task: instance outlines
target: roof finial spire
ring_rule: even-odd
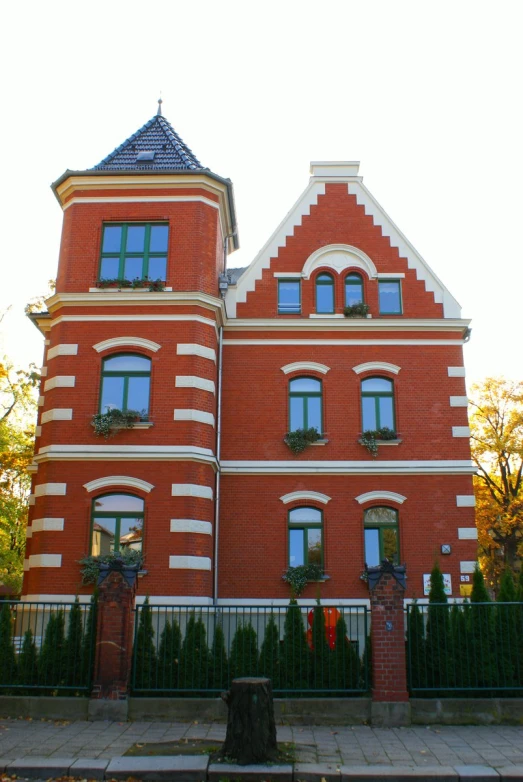
[[[163,102],[161,96],[158,100],[158,105],[157,116],[162,116],[162,109],[161,107]]]

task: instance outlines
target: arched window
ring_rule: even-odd
[[[313,507],[301,507],[290,510],[288,516],[289,540],[289,566],[294,567],[307,564],[323,565],[323,542],[322,538],[323,524],[323,512]]]
[[[384,558],[395,564],[399,564],[398,523],[398,511],[384,506],[370,508],[364,512],[364,522],[365,562],[367,566],[379,566]]]
[[[136,496],[128,494],[108,494],[94,498],[92,502],[92,522],[91,555],[104,555],[116,551],[133,550],[141,552],[142,548],[144,508],[144,501]]]
[[[140,413],[143,418],[147,418],[149,410],[151,360],[143,356],[131,354],[120,354],[111,356],[103,360],[100,402],[100,412],[105,413],[113,409],[124,411],[132,410]]]
[[[395,427],[394,404],[394,393],[393,382],[385,378],[377,377],[364,379],[361,384],[362,424],[362,431],[373,430],[377,430],[386,427],[394,431]]]
[[[332,276],[326,273],[322,273],[316,277],[316,312],[326,314],[334,313],[334,281]]]
[[[289,430],[294,431],[298,429],[304,429],[315,428],[321,434],[323,430],[322,423],[322,385],[321,381],[310,377],[302,377],[291,380],[289,384]]]
[[[363,280],[360,274],[356,273],[349,273],[345,279],[345,306],[351,306],[365,302],[364,301],[364,297]]]

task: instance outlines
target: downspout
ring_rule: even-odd
[[[221,470],[220,466],[221,448],[221,422],[222,400],[222,363],[223,341],[223,322],[219,328],[218,361],[217,390],[217,420],[216,453],[217,468],[215,490],[215,512],[214,535],[214,574],[213,597],[213,605],[217,606],[218,596],[219,552],[220,503],[220,486]],[[226,274],[227,252],[227,243],[229,239],[236,235],[236,230],[225,237],[223,245],[223,274],[224,278]],[[224,302],[225,314],[226,318],[225,290],[221,290],[220,292]]]

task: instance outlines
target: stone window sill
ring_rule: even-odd
[[[322,446],[326,445],[329,441],[329,440],[325,438],[322,438],[312,443],[309,444],[312,446]]]
[[[118,292],[133,293],[148,292],[146,293],[161,292],[172,292],[174,288],[170,287],[164,287],[162,291],[151,291],[146,287],[139,287],[135,288],[123,287],[112,286],[112,287],[101,288],[95,287],[91,287],[88,289],[90,293],[105,293],[103,294]]]
[[[398,439],[388,440],[378,440],[377,438],[376,442],[377,446],[396,446],[402,443],[402,439],[396,438]],[[361,444],[363,444],[361,440],[361,439],[357,441]]]

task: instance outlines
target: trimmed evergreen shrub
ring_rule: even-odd
[[[15,680],[17,667],[12,635],[12,616],[10,604],[4,601],[0,614],[0,686],[14,684]]]
[[[336,624],[336,637],[334,650],[331,653],[332,672],[331,677],[331,687],[340,690],[350,690],[357,689],[359,685],[360,673],[360,662],[355,644],[351,643],[347,635],[347,626],[343,615],[340,616]]]
[[[366,638],[364,651],[361,664],[361,676],[362,686],[369,688],[371,687],[372,679],[372,648],[371,635],[369,634]]]
[[[198,619],[193,611],[188,621],[180,657],[180,687],[184,689],[203,689],[208,687],[209,673],[209,652],[207,644],[205,627],[200,614]]]
[[[96,622],[97,592],[90,599],[90,605],[87,614],[82,642],[81,659],[81,682],[84,688],[90,688],[94,664],[94,660],[96,637]]]
[[[140,617],[134,647],[134,689],[146,690],[156,685],[157,661],[156,650],[154,642],[154,634],[152,614],[149,604],[149,600],[147,596],[140,611]]]
[[[271,612],[270,616],[265,629],[265,634],[260,653],[259,665],[258,669],[260,675],[265,676],[271,679],[273,689],[280,689],[279,630],[275,620],[274,614]]]
[[[483,575],[477,564],[473,576],[473,583],[471,595],[471,605],[469,626],[470,644],[469,660],[473,670],[473,677],[471,686],[481,688],[496,686],[499,679],[497,664],[494,651],[495,641],[493,612],[489,606],[490,598],[484,582]]]
[[[313,611],[311,663],[311,681],[313,689],[326,689],[330,687],[331,669],[331,651],[327,639],[325,629],[325,615],[319,599],[319,597]]]
[[[285,615],[283,646],[281,657],[281,685],[283,689],[292,690],[309,689],[310,653],[307,643],[301,611],[295,599],[291,599]]]
[[[63,610],[51,611],[45,632],[44,639],[39,657],[39,683],[43,686],[55,689],[59,687],[65,683],[66,666],[65,663],[65,618]]]
[[[17,680],[19,684],[27,685],[29,687],[38,683],[38,655],[32,631],[29,628],[24,635],[22,646],[18,661],[18,673]],[[17,694],[32,694],[32,690],[17,690]]]
[[[495,623],[494,630],[496,645],[495,655],[497,660],[498,682],[499,686],[506,687],[512,686],[518,683],[520,676],[520,653],[522,637],[521,618],[521,606],[516,604],[516,589],[512,571],[508,566],[502,574],[497,602],[503,604],[497,606],[495,612]]]
[[[447,597],[445,593],[443,576],[437,562],[431,571],[428,613],[425,644],[427,667],[427,680],[425,686],[432,689],[444,689],[452,685],[451,673],[452,667],[452,652],[449,610],[447,606]]]
[[[166,620],[165,625],[160,637],[160,642],[158,652],[158,685],[161,690],[172,690],[177,688],[179,683],[180,656],[181,650],[181,632],[178,623],[174,617],[172,624],[169,620]]]
[[[211,651],[210,672],[210,686],[215,689],[223,689],[229,686],[229,662],[227,658],[225,643],[225,638],[222,626],[216,623]]]
[[[231,646],[230,659],[231,677],[232,679],[240,677],[253,676],[257,676],[258,653],[256,632],[250,623],[248,624],[239,624],[234,635]]]
[[[461,605],[454,603],[451,609],[450,616],[450,626],[452,641],[453,663],[453,680],[456,686],[461,687],[465,690],[471,686],[471,667],[469,651],[470,642],[470,638],[468,634],[468,629],[470,625],[470,604],[466,601]],[[463,692],[462,696],[470,693]]]
[[[70,611],[67,635],[65,643],[65,684],[69,686],[82,686],[82,664],[81,666],[82,652],[83,631],[82,612],[78,597]]]
[[[408,669],[410,672],[410,678],[409,685],[412,690],[426,686],[426,655],[424,631],[424,623],[422,613],[415,599],[410,608],[408,615],[408,626],[406,652]]]

